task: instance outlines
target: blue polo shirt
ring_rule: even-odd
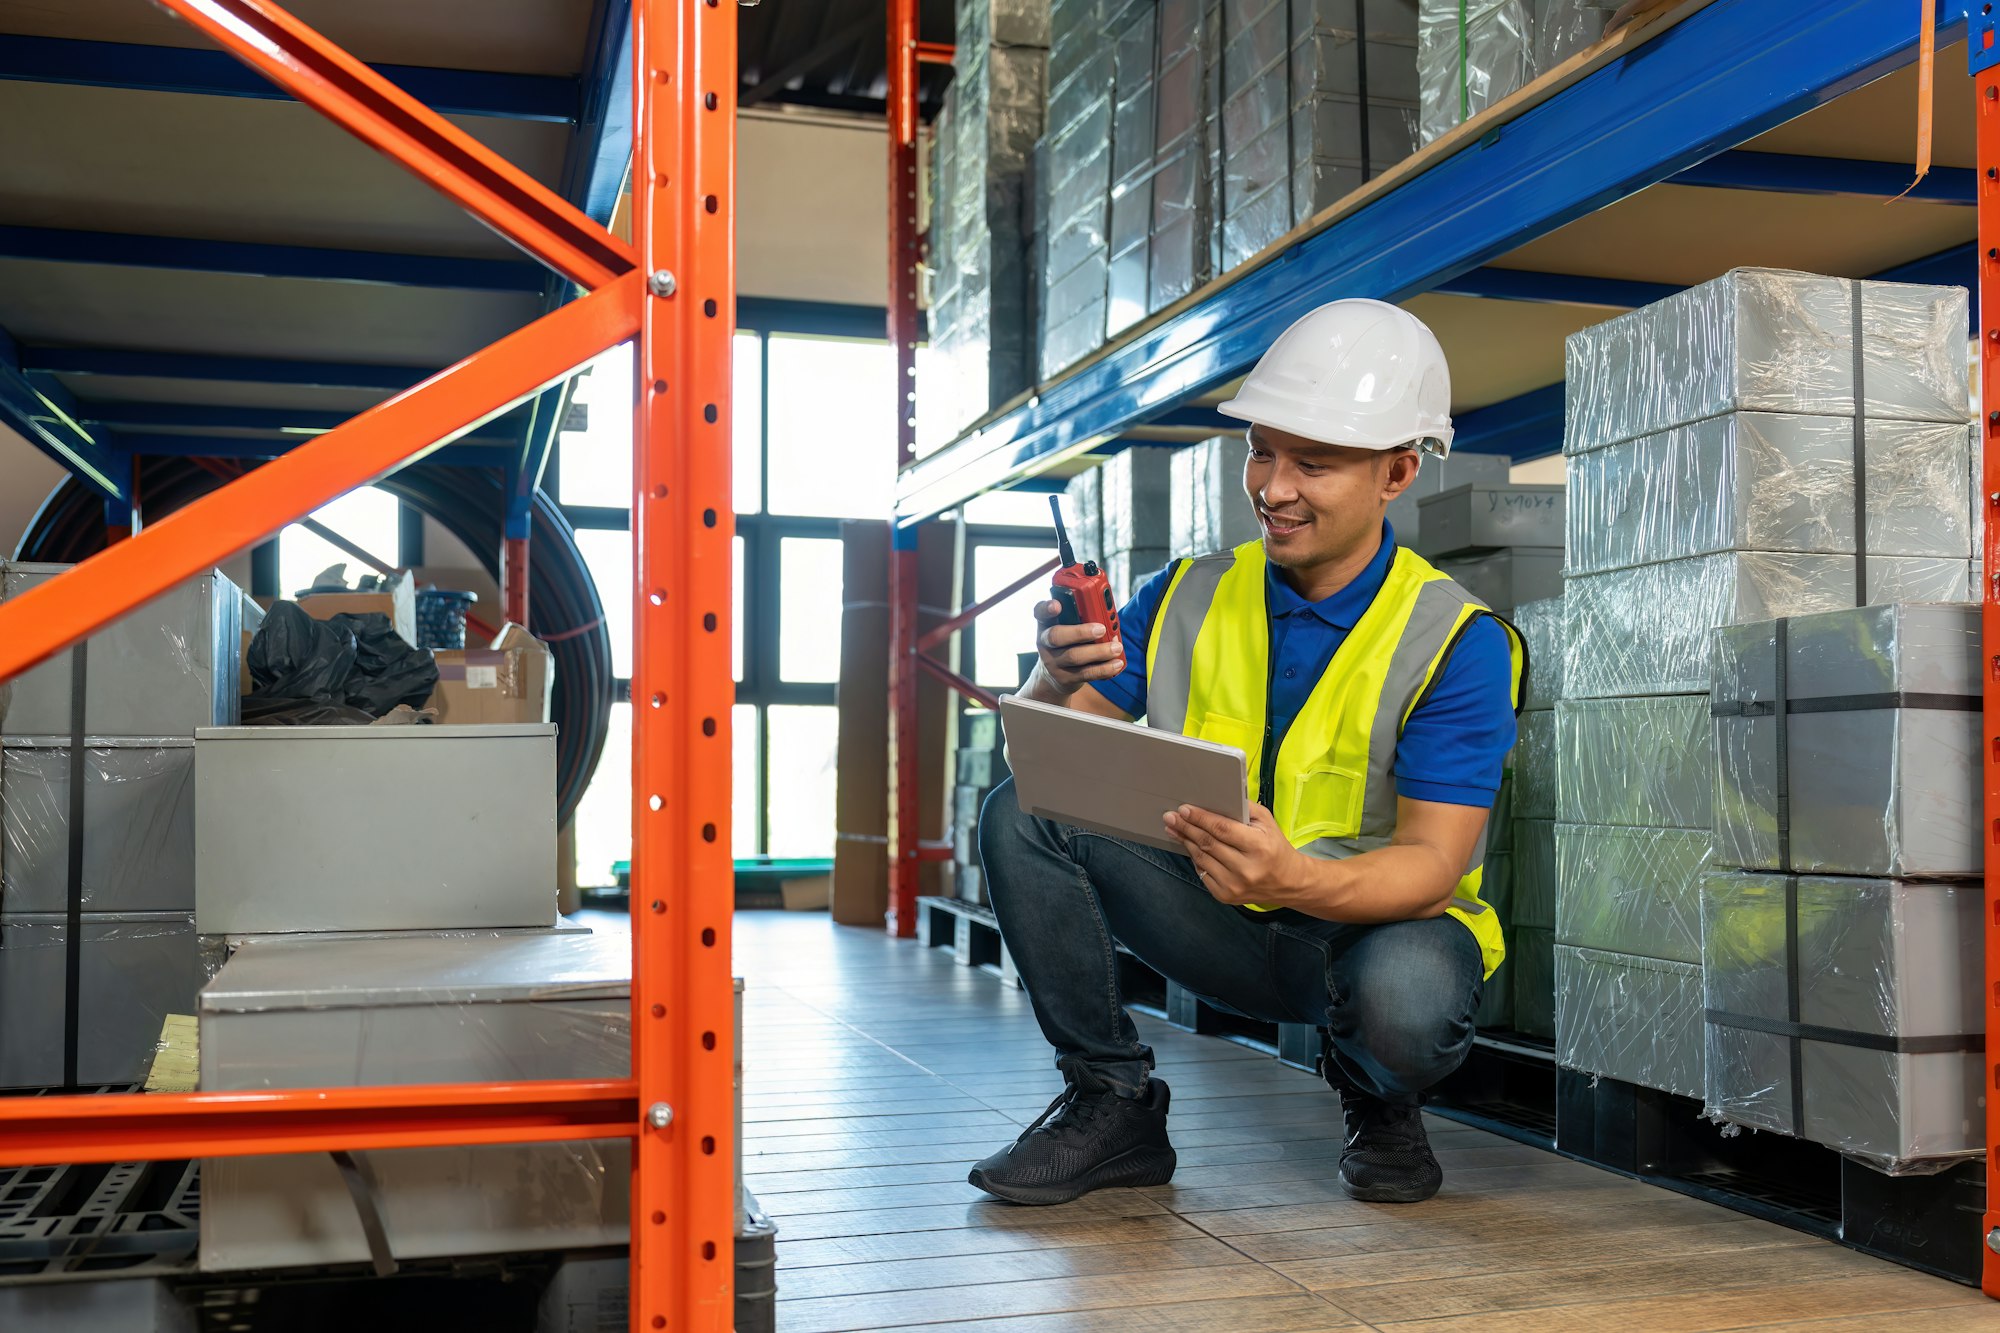
[[[1481,617],[1465,631],[1425,699],[1410,716],[1398,742],[1394,770],[1400,796],[1432,802],[1490,807],[1497,795],[1506,758],[1517,738],[1511,691],[1511,666],[1506,631],[1490,617]],[[1393,528],[1385,521],[1381,546],[1373,560],[1352,583],[1320,601],[1309,601],[1290,586],[1270,564],[1266,566],[1270,606],[1271,714],[1273,744],[1280,743],[1334,654],[1384,584],[1396,546]],[[1146,649],[1152,623],[1172,578],[1172,565],[1146,579],[1119,613],[1127,667],[1119,676],[1093,683],[1100,694],[1131,717],[1146,713]]]

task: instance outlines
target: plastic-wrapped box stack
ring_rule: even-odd
[[[1558,711],[1564,806],[1557,834],[1557,1052],[1565,1065],[1691,1096],[1703,1088],[1699,882],[1708,862],[1710,785],[1711,739],[1706,722],[1710,632],[1719,627],[1880,601],[1967,596],[1970,548],[1964,291],[1744,269],[1570,337],[1567,349],[1566,695]]]
[[[1422,0],[1418,52],[1421,113],[1421,143],[1429,143],[1599,41],[1607,21],[1623,0],[1427,0]]]
[[[64,993],[70,953],[67,915],[71,842],[80,842],[82,928],[76,945],[81,997],[76,1075],[83,1084],[126,1084],[143,1080],[167,1014],[190,1013],[201,976],[195,933],[194,730],[235,721],[238,707],[242,593],[218,572],[189,580],[95,635],[84,646],[83,826],[73,829],[73,654],[65,653],[0,687],[0,1002],[0,1087],[58,1086],[64,1079]],[[52,578],[67,565],[5,564],[4,594],[15,596]]]
[[[962,716],[959,743],[956,753],[956,782],[954,790],[954,849],[956,897],[984,906],[988,901],[977,837],[978,820],[985,801],[992,789],[1009,776],[997,715],[986,709],[967,709]]]
[[[1256,511],[1243,482],[1248,443],[1242,433],[1220,435],[1173,452],[1170,461],[1170,525],[1168,551],[1174,557],[1197,556],[1231,550],[1262,535]]]
[[[1042,378],[1051,378],[1104,343],[1107,329],[1108,236],[1112,162],[1114,47],[1106,42],[1114,0],[1050,0],[1045,135],[1037,157],[1041,170],[1037,183],[1046,213],[1044,263],[1041,280],[1039,359]]]
[[[1097,471],[1101,511],[1100,563],[1110,578],[1112,593],[1121,605],[1132,596],[1139,583],[1168,564],[1171,533],[1172,459],[1177,451],[1170,448],[1136,445],[1110,457]]]
[[[1702,886],[1702,939],[1707,1009],[1705,1099],[1709,1112],[1732,1122],[1818,1141],[1888,1173],[1931,1172],[1980,1154],[1983,1141],[1982,802],[1979,608],[1969,605],[1871,606],[1728,629],[1716,634],[1713,695],[1716,864]]]
[[[1503,839],[1510,852],[1508,961],[1489,984],[1506,983],[1510,1025],[1518,1032],[1550,1040],[1554,1034],[1554,941],[1556,886],[1555,820],[1559,805],[1560,776],[1553,710],[1563,695],[1563,610],[1560,598],[1527,603],[1516,608],[1511,619],[1523,638],[1529,661],[1517,746],[1509,768],[1508,800],[1494,810],[1492,839]]]
[[[1035,327],[1030,315],[1030,284],[1038,280],[1027,267],[1031,157],[1042,130],[1049,28],[1049,0],[961,0],[957,7],[956,72],[934,130],[933,207],[931,262],[936,275],[930,314],[931,340],[938,369],[925,394],[944,399],[944,417],[953,431],[971,423],[1032,383]]]
[[[1217,159],[1217,258],[1220,269],[1233,268],[1412,153],[1417,145],[1417,0],[1220,0],[1222,38]]]

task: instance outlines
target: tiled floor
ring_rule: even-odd
[[[745,1168],[747,1182],[779,1224],[780,1333],[920,1327],[992,1331],[1145,1330],[1149,1333],[1281,1333],[1370,1328],[1424,1329],[1424,1333],[1768,1328],[1872,1330],[2000,1328],[2000,1308],[1975,1291],[1442,1120],[1430,1127],[1448,1178],[1438,1199],[1414,1207],[1354,1204],[1338,1190],[1338,1106],[1320,1082],[1243,1048],[1140,1019],[1174,1097],[1170,1123],[1181,1166],[1169,1187],[1101,1192],[1061,1208],[1022,1208],[990,1200],[964,1182],[967,1165],[1018,1134],[1061,1087],[1024,995],[937,952],[869,930],[833,927],[821,914],[743,913],[736,918],[736,968],[745,978]]]

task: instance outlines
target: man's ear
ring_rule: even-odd
[[[1412,484],[1419,472],[1421,461],[1421,454],[1416,448],[1402,447],[1389,452],[1383,474],[1383,492],[1387,499],[1394,500]]]

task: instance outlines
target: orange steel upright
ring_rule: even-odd
[[[896,464],[899,470],[915,460],[915,355],[918,333],[917,284],[919,252],[917,147],[918,137],[918,0],[887,0],[888,241],[889,245],[887,335],[896,359]],[[890,522],[889,589],[890,615],[889,682],[889,873],[887,925],[893,934],[906,938],[916,934],[919,859],[918,662],[917,529],[900,527]]]
[[[733,1001],[729,965],[730,491],[728,473],[736,12],[714,0],[635,0],[635,250],[269,0],[158,0],[165,7],[585,289],[585,295],[445,371],[227,485],[32,591],[0,604],[0,682],[58,653],[189,576],[256,544],[319,506],[433,451],[636,335],[634,780],[632,1078],[610,1080],[0,1099],[0,1166],[120,1161],[325,1150],[633,1137],[631,1327],[721,1333],[733,1326]]]
[[[1981,67],[1979,47],[1992,43],[1990,23],[1982,43],[1979,22],[1971,26],[1975,70],[1978,242],[1980,258],[1977,292],[1983,490],[1985,514],[1981,572],[1985,807],[1988,836],[1985,871],[1986,1044],[1982,1058],[1987,1071],[1984,1100],[1986,1121],[1986,1209],[1982,1225],[1982,1289],[1991,1297],[2000,1298],[2000,1172],[2000,178],[2000,66]]]

